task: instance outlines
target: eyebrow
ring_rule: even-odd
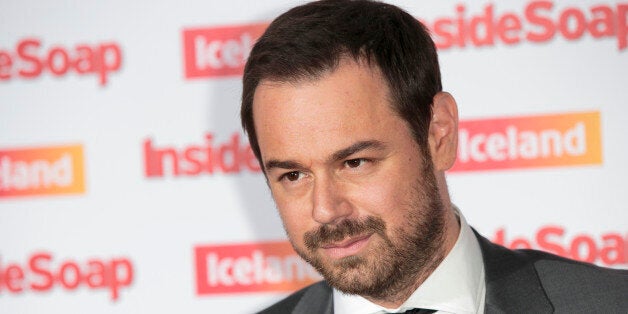
[[[358,152],[369,149],[378,150],[382,150],[385,148],[385,144],[383,142],[375,140],[370,140],[366,141],[361,141],[357,142],[346,148],[340,150],[336,152],[330,157],[328,161],[333,162],[342,160]]]
[[[265,171],[267,172],[275,168],[290,169],[301,169],[305,168],[301,163],[291,160],[282,161],[273,159],[265,163]]]
[[[328,162],[333,162],[342,160],[358,152],[369,149],[378,150],[382,150],[385,148],[385,144],[383,142],[375,140],[369,140],[365,141],[360,141],[353,144],[347,147],[337,151],[332,154],[328,160]],[[287,160],[283,161],[274,159],[271,159],[265,163],[265,169],[267,172],[274,168],[291,169],[303,169],[306,167],[304,165],[296,161],[292,160]]]

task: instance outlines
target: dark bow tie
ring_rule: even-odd
[[[416,309],[411,309],[404,312],[402,313],[409,314],[428,314],[436,312],[436,310],[426,309],[414,308]]]

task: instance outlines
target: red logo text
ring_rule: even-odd
[[[505,228],[502,228],[497,230],[492,241],[496,243],[512,249],[539,249],[568,258],[592,263],[596,263],[608,266],[615,266],[624,264],[628,264],[628,234],[623,235],[618,232],[611,232],[596,236],[582,233],[571,237],[567,237],[565,228],[558,226],[550,226],[541,227],[536,233],[535,238],[517,237],[511,238],[507,236]]]
[[[293,291],[319,280],[321,276],[295,253],[288,242],[267,242],[265,243],[258,243],[235,245],[199,246],[195,248],[197,291],[198,295],[209,294],[244,292],[280,292]]]
[[[238,173],[244,170],[256,173],[262,171],[252,151],[249,144],[245,142],[241,142],[241,134],[236,132],[232,134],[229,140],[223,143],[216,142],[213,134],[207,133],[204,138],[204,142],[196,145],[191,145],[177,149],[173,147],[165,147],[157,148],[151,139],[146,139],[143,144],[145,168],[145,176],[150,177],[162,177],[167,175],[178,176],[194,176],[202,174],[212,174],[216,172],[220,172],[228,174],[233,173]]]
[[[0,264],[0,294],[4,289],[13,294],[18,294],[28,291],[45,292],[57,286],[65,290],[74,290],[82,286],[88,289],[97,289],[108,290],[112,300],[118,300],[121,288],[130,286],[133,280],[133,266],[128,258],[115,258],[108,260],[92,259],[82,262],[66,260],[59,262],[53,261],[53,257],[50,253],[40,252],[32,255],[28,260],[27,265],[12,263],[5,265]]]
[[[432,30],[436,46],[442,50],[455,47],[462,48],[469,46],[481,47],[486,46],[493,46],[500,42],[507,45],[518,44],[525,41],[538,43],[549,41],[556,37],[561,37],[569,41],[577,40],[587,35],[597,38],[615,38],[619,50],[625,49],[628,45],[628,4],[619,4],[615,6],[595,5],[588,8],[580,8],[573,6],[557,9],[552,1],[531,1],[525,7],[523,12],[504,12],[500,14],[496,12],[494,4],[487,4],[482,12],[468,14],[465,4],[456,5],[456,17],[436,18],[433,22],[421,21]]]
[[[480,119],[460,121],[459,128],[459,140],[457,162],[449,172],[466,171],[564,166],[587,165],[596,165],[602,163],[602,157],[600,117],[600,112],[578,112],[574,113],[551,114],[532,116],[523,116],[503,118]]]
[[[206,28],[187,29],[183,31],[183,35],[185,71],[185,77],[190,78],[209,77],[232,76],[240,75],[243,71],[244,65],[255,41],[263,32],[268,24],[251,24],[239,26]]]
[[[117,43],[111,42],[92,45],[86,44],[78,44],[71,48],[58,45],[44,48],[40,39],[32,38],[27,38],[18,42],[15,47],[15,51],[0,49],[0,81],[5,81],[14,78],[33,79],[39,77],[45,72],[50,72],[53,76],[60,77],[72,72],[78,75],[94,75],[98,77],[100,85],[106,85],[110,74],[119,70],[122,63],[122,52],[120,47]]]

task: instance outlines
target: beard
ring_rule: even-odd
[[[431,163],[427,162],[424,167],[424,177],[417,180],[403,207],[406,224],[389,228],[380,217],[370,216],[360,219],[346,219],[336,225],[323,225],[304,234],[304,250],[292,243],[296,252],[319,272],[331,286],[345,293],[359,295],[376,299],[392,299],[416,289],[432,272],[444,257],[443,247],[445,222],[444,210]],[[357,255],[348,256],[332,262],[325,262],[318,250],[326,244],[337,242],[346,238],[366,234],[378,235],[371,238],[372,242],[368,250]]]

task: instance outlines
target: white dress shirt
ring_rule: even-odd
[[[415,292],[397,309],[388,309],[373,303],[360,296],[345,294],[333,288],[334,314],[374,314],[402,312],[412,308],[420,308],[437,310],[437,313],[483,313],[485,300],[485,276],[482,255],[477,239],[468,225],[463,215],[454,207],[460,221],[460,233],[452,249],[442,262]]]

